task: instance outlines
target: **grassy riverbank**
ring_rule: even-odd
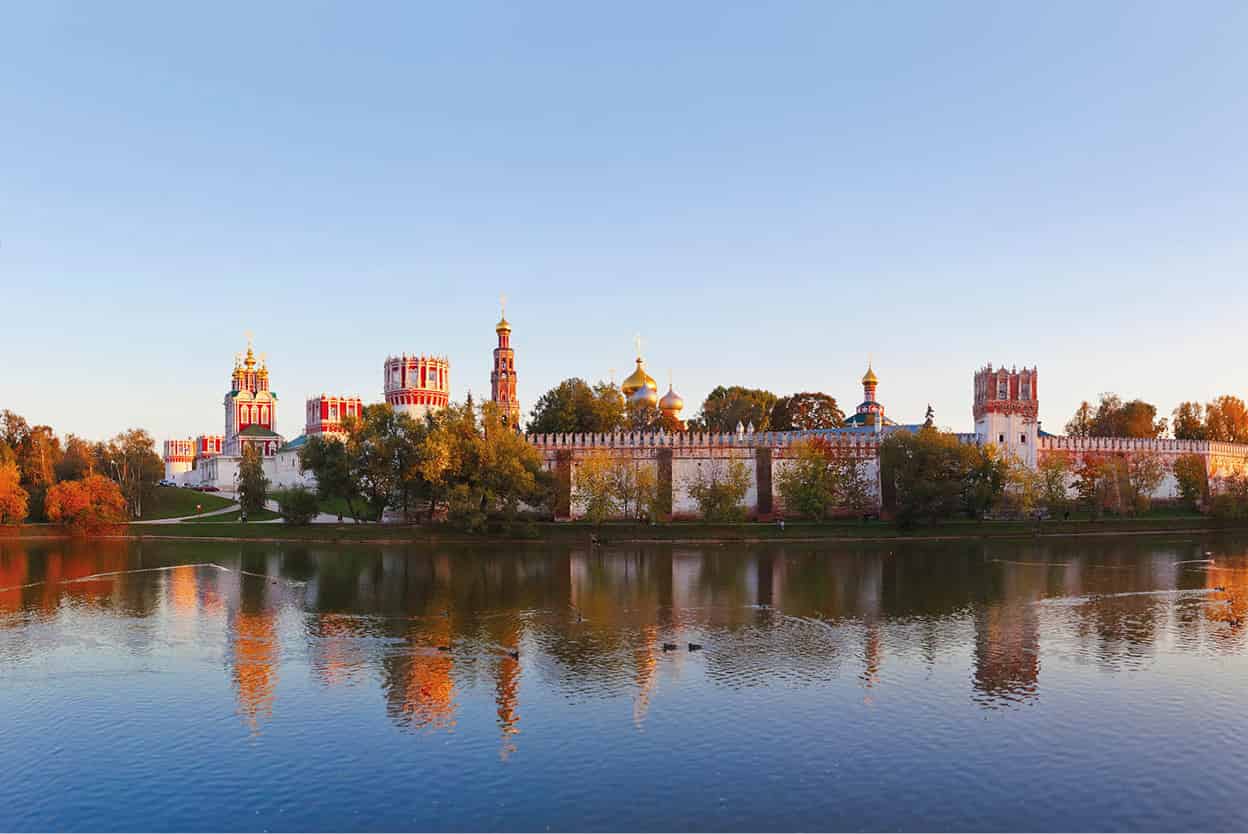
[[[476,542],[505,540],[570,544],[587,543],[595,533],[606,544],[649,542],[781,542],[1029,538],[1034,537],[1144,535],[1248,530],[1248,521],[1226,521],[1193,514],[1166,513],[1139,518],[1054,520],[1041,522],[960,520],[905,531],[886,521],[787,522],[783,531],[774,523],[708,524],[687,521],[655,525],[635,524],[605,524],[598,528],[582,522],[536,523],[510,534],[472,535],[444,525],[315,524],[297,528],[283,524],[241,524],[228,515],[191,524],[161,525],[127,525],[109,530],[105,535],[139,539],[205,539],[267,541],[410,543]],[[64,537],[64,530],[54,525],[29,525],[6,529],[0,535],[9,538],[37,538]]]
[[[776,525],[755,523],[727,524],[677,523],[654,525],[630,524],[606,524],[599,528],[583,523],[541,523],[529,526],[525,534],[470,535],[442,525],[427,526],[344,524],[291,527],[284,525],[249,525],[230,523],[185,525],[158,528],[131,525],[126,534],[141,538],[183,537],[336,542],[423,543],[509,539],[559,543],[585,543],[595,534],[605,543],[654,542],[692,542],[823,541],[1015,538],[1039,536],[1138,535],[1203,531],[1248,530],[1248,522],[1221,521],[1198,515],[1168,515],[1133,519],[1047,521],[1042,523],[999,521],[953,521],[941,525],[904,530],[891,523],[853,521],[820,523],[789,522],[783,531]]]
[[[190,516],[194,515],[198,512],[210,512],[230,506],[234,501],[209,493],[205,493],[178,487],[156,487],[153,492],[152,499],[149,505],[144,507],[143,520],[152,520]]]

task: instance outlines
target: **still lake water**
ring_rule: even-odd
[[[985,829],[1248,829],[1248,625],[1248,538],[1190,537],[890,545],[658,546],[587,549],[542,546],[336,547],[287,544],[0,542],[0,830],[138,830]]]

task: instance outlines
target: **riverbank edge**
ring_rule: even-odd
[[[703,524],[629,525],[603,525],[600,529],[584,523],[540,523],[530,527],[537,535],[471,534],[419,526],[389,525],[314,525],[288,528],[270,524],[200,523],[188,528],[177,525],[162,525],[159,533],[144,525],[128,525],[85,537],[77,536],[43,525],[26,525],[0,534],[0,541],[87,538],[94,540],[247,542],[270,543],[412,545],[504,543],[521,544],[584,544],[595,533],[603,544],[665,544],[682,545],[715,544],[925,542],[941,541],[1171,535],[1204,535],[1248,530],[1248,521],[1221,521],[1197,516],[1143,520],[1016,522],[951,522],[945,525],[904,531],[889,523],[789,523],[783,531],[774,524],[707,525]]]

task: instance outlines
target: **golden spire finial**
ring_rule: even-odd
[[[496,331],[500,333],[500,334],[505,331],[510,331],[510,326],[505,317],[505,308],[507,299],[505,294],[500,294],[499,298],[500,302],[501,315],[500,320],[496,326]]]
[[[638,360],[642,359],[643,342],[641,334],[637,333],[634,339],[637,355]]]

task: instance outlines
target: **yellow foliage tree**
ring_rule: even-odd
[[[66,526],[77,532],[89,532],[105,526],[124,522],[127,516],[126,501],[118,485],[113,481],[101,475],[89,475],[80,481],[67,481],[56,484],[49,488],[45,498],[45,512],[49,520]]]
[[[27,517],[28,509],[28,493],[20,486],[20,473],[15,461],[0,463],[0,524],[11,525],[19,524]]]

